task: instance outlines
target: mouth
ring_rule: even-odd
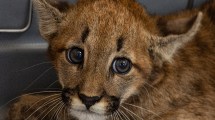
[[[104,120],[108,118],[108,116],[103,114],[96,113],[89,110],[81,110],[71,109],[69,110],[70,114],[71,115],[79,119],[80,120]]]
[[[62,101],[67,105],[69,114],[75,117],[79,119],[77,120],[91,120],[91,119],[88,118],[92,118],[92,120],[104,120],[106,119],[116,111],[118,110],[120,102],[120,99],[116,97],[112,96],[105,95],[101,97],[88,97],[88,96],[71,91],[71,89],[64,89],[62,93]]]
[[[70,105],[70,111],[72,111],[76,113],[78,112],[79,113],[92,115],[91,114],[93,115],[102,116],[107,116],[108,114],[106,110],[105,104],[104,104],[101,102],[97,103],[90,107],[89,108],[84,105],[79,99],[75,98],[74,97]]]

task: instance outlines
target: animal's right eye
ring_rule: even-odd
[[[121,74],[125,74],[129,72],[131,70],[132,64],[130,60],[126,58],[117,58],[113,61],[112,65],[112,69],[114,73]]]
[[[75,64],[79,64],[83,63],[84,59],[84,50],[80,48],[75,47],[73,48],[72,48],[68,50],[67,51],[66,56],[69,62]]]

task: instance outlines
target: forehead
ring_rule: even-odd
[[[96,1],[90,4],[84,5],[76,5],[77,9],[74,10],[74,13],[70,16],[68,16],[77,20],[75,20],[75,24],[86,24],[92,29],[96,31],[108,32],[109,34],[111,29],[112,32],[113,30],[116,31],[121,32],[119,31],[124,31],[129,30],[127,29],[133,25],[130,24],[134,23],[134,19],[130,12],[128,11],[126,7],[121,4],[111,1],[107,2],[106,0],[98,0],[100,1]]]
[[[78,4],[68,15],[66,21],[70,24],[67,24],[67,28],[68,27],[74,28],[72,30],[77,36],[81,36],[81,35],[84,30],[84,29],[89,28],[90,34],[88,35],[92,38],[87,41],[99,43],[100,45],[102,44],[106,45],[104,47],[111,43],[111,44],[115,44],[116,40],[122,37],[126,39],[134,38],[135,34],[137,33],[138,27],[137,23],[135,19],[132,15],[127,9],[127,8],[120,4],[116,3],[112,1],[107,2],[106,0],[102,0],[100,1],[96,1],[92,3],[88,4]]]

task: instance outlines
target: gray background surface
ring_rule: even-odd
[[[49,89],[50,84],[52,88],[57,88],[58,85],[55,82],[57,79],[55,72],[52,67],[46,55],[47,43],[41,38],[39,34],[37,21],[36,16],[34,11],[33,16],[32,22],[30,27],[27,31],[20,33],[0,33],[0,106],[4,105],[10,100],[24,93],[35,91],[44,90]],[[13,29],[18,29],[24,27],[26,24],[28,19],[29,5],[30,0],[0,0],[0,29],[4,28]],[[165,14],[179,10],[186,9],[188,0],[139,0],[140,3],[144,5],[149,12],[153,14]],[[197,6],[206,1],[207,0],[194,0],[194,6]],[[3,116],[1,112],[0,113],[0,120],[1,120]],[[0,107],[0,111],[3,111],[4,111],[3,107]],[[74,0],[70,0],[70,2],[75,2]],[[29,86],[28,90],[25,88]]]

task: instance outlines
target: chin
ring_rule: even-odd
[[[108,117],[105,115],[100,114],[88,111],[84,111],[71,109],[69,110],[70,114],[71,115],[79,120],[106,120]]]

